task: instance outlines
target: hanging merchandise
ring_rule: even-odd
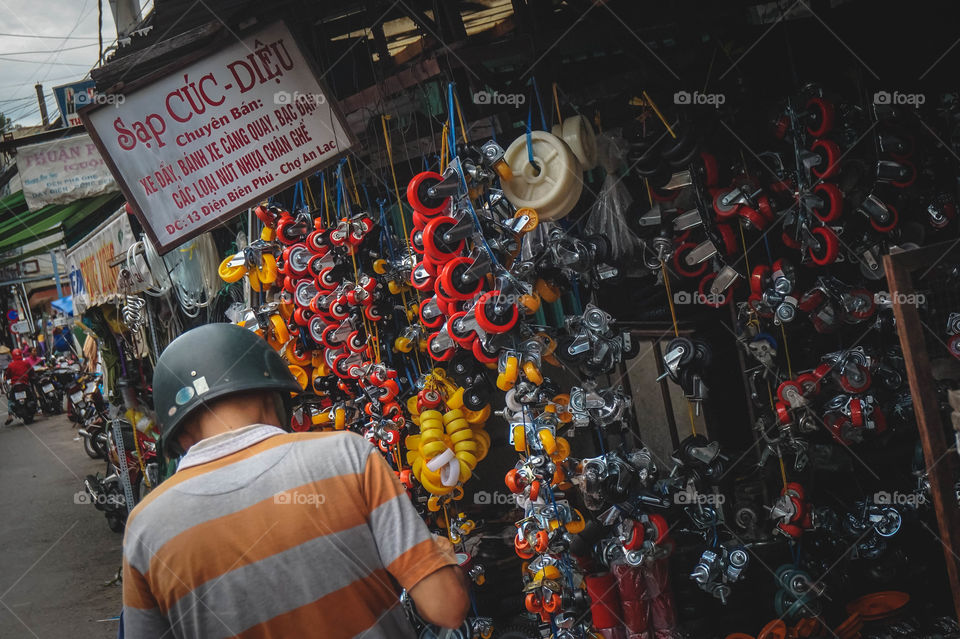
[[[636,238],[626,223],[627,215],[634,200],[624,183],[621,173],[627,154],[628,147],[624,139],[607,132],[597,138],[595,148],[599,163],[607,173],[595,202],[591,208],[585,231],[591,234],[608,238],[610,245],[610,257],[618,262],[630,259],[637,245]],[[564,123],[570,122],[574,118],[569,118]]]

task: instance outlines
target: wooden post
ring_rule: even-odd
[[[940,541],[944,550],[945,562],[953,598],[956,617],[960,620],[960,569],[958,563],[960,548],[960,510],[957,506],[953,488],[957,466],[957,452],[948,450],[949,445],[942,420],[933,376],[924,337],[924,328],[916,305],[896,303],[900,295],[914,292],[910,268],[911,260],[905,259],[908,253],[883,256],[884,265],[891,296],[898,334],[902,349],[919,433],[923,449],[933,503],[938,523]]]

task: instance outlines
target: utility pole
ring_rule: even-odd
[[[38,101],[42,120],[42,123],[45,127],[49,125],[49,121],[46,103],[45,102],[43,87],[39,82],[35,86]]]

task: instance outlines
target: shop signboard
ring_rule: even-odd
[[[337,107],[285,24],[277,22],[202,55],[176,71],[134,83],[112,105],[99,102],[81,111],[81,117],[158,251],[164,253],[338,159],[356,143]]]
[[[80,126],[82,123],[77,110],[91,103],[96,99],[95,84],[94,80],[81,80],[81,81],[53,87],[53,91],[61,116],[61,126],[66,127]]]
[[[118,191],[119,187],[96,146],[88,134],[82,134],[20,147],[17,152],[17,167],[22,183],[23,192],[29,209],[33,211],[51,204],[68,204],[80,199]]]
[[[118,279],[121,268],[109,265],[114,258],[126,252],[137,239],[132,230],[128,216],[122,207],[117,213],[97,228],[86,238],[66,253],[67,270],[69,274],[75,314],[79,315],[88,308],[119,299],[120,294]],[[134,294],[150,288],[154,283],[149,270],[141,258],[134,262],[127,292]]]

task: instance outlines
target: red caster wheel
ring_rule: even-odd
[[[822,205],[811,209],[815,216],[824,223],[832,222],[838,219],[842,213],[843,201],[843,196],[839,189],[835,184],[828,182],[821,182],[814,188],[813,192],[823,203]]]
[[[276,224],[278,215],[280,211],[277,207],[271,206],[259,206],[254,209],[254,213],[263,224],[268,227],[274,228]]]
[[[859,383],[855,382],[845,375],[840,375],[839,383],[842,388],[849,393],[860,393],[866,391],[870,386],[872,382],[872,376],[868,370],[861,369],[863,378]]]
[[[304,241],[303,229],[294,218],[288,215],[284,215],[276,224],[277,240],[283,244],[290,245]]]
[[[674,252],[672,259],[674,268],[679,275],[686,278],[696,278],[702,276],[708,267],[707,261],[692,265],[687,264],[685,258],[698,244],[691,242],[684,242],[678,246]]]
[[[623,545],[624,549],[629,550],[635,550],[641,547],[645,538],[645,531],[643,526],[638,523],[634,523],[631,531],[630,538]]]
[[[320,341],[325,347],[333,349],[338,348],[341,343],[337,338],[335,334],[338,326],[332,324],[324,327],[320,335]]]
[[[423,292],[431,292],[434,288],[436,277],[420,262],[411,271],[410,280],[410,284],[416,289]]]
[[[907,188],[913,185],[917,178],[917,171],[913,163],[906,161],[899,162],[907,168],[907,175],[904,179],[897,181],[892,181],[891,183],[894,187],[901,188]]]
[[[783,115],[774,122],[773,127],[773,134],[778,139],[783,139],[789,129],[789,119],[787,116]]]
[[[481,363],[488,364],[497,362],[498,354],[496,351],[488,351],[484,345],[482,340],[476,339],[473,343],[471,349],[475,359]]]
[[[427,298],[421,302],[419,309],[419,317],[424,327],[431,329],[436,329],[443,325],[445,319],[434,298]]]
[[[705,151],[700,153],[701,160],[704,168],[704,184],[709,188],[717,187],[719,182],[719,167],[715,156]]]
[[[649,515],[649,521],[655,531],[653,536],[655,544],[662,544],[666,539],[670,530],[666,520],[662,515],[657,514]]]
[[[804,312],[809,312],[814,310],[822,304],[825,298],[823,291],[819,289],[813,289],[803,295],[798,302],[798,309]]]
[[[777,390],[777,396],[780,401],[790,406],[794,405],[793,399],[804,396],[803,389],[799,381],[787,380],[780,384]]]
[[[477,301],[475,313],[476,320],[481,329],[488,333],[493,334],[505,333],[513,328],[517,322],[519,314],[516,304],[510,303],[503,299],[499,290],[495,290],[484,294]]]
[[[434,218],[427,224],[422,233],[422,238],[425,251],[425,255],[429,256],[436,264],[444,263],[461,252],[465,243],[462,239],[451,244],[443,240],[443,235],[452,229],[457,224],[456,220],[448,216],[439,216]]]
[[[781,235],[781,240],[786,247],[793,249],[800,249],[803,245],[798,241],[789,233],[785,231]]]
[[[949,338],[947,344],[948,350],[953,357],[960,359],[960,335],[954,335]]]
[[[472,349],[473,341],[479,338],[474,332],[469,330],[463,331],[458,331],[456,321],[466,316],[466,311],[459,311],[450,316],[446,324],[448,333],[453,340],[461,347],[468,350]]]
[[[815,153],[820,157],[820,161],[818,165],[813,167],[812,171],[817,178],[826,179],[832,177],[837,171],[839,167],[839,161],[841,154],[839,146],[831,140],[816,140],[811,147],[811,151]]]
[[[337,300],[330,304],[329,310],[328,312],[331,317],[336,320],[344,320],[350,315],[350,306]]]
[[[720,223],[715,225],[715,229],[718,233],[722,241],[722,245],[716,248],[726,255],[732,255],[737,249],[737,241],[736,234],[732,225]]]
[[[376,322],[381,320],[383,316],[379,308],[375,305],[371,304],[372,305],[367,305],[364,309],[364,315],[369,321]]]
[[[427,350],[432,359],[439,361],[446,361],[452,358],[453,355],[457,349],[455,343],[445,348],[439,345],[437,339],[440,333],[433,333],[428,337],[427,344]]]
[[[339,283],[339,278],[337,275],[335,267],[328,266],[320,269],[317,275],[316,280],[319,286],[327,291],[331,291],[336,288]]]
[[[463,276],[475,261],[468,257],[456,257],[445,264],[439,274],[439,280],[445,293],[451,298],[458,300],[469,300],[479,293],[483,286],[483,279],[479,277],[475,283],[465,282]]]
[[[803,529],[799,526],[793,524],[789,524],[777,523],[778,527],[782,532],[795,539],[801,537],[803,533]]]
[[[886,205],[889,215],[889,219],[885,222],[881,222],[871,216],[870,221],[871,226],[878,232],[885,233],[892,231],[897,226],[899,219],[898,211],[891,205]]]
[[[711,293],[710,287],[718,275],[715,273],[710,273],[703,278],[700,283],[698,289],[702,299],[706,305],[716,309],[721,307],[729,303],[732,296],[728,295],[728,290],[715,295]]]
[[[817,395],[820,389],[819,378],[813,373],[803,373],[797,377],[797,382],[800,386],[803,394],[806,397],[811,397]]]
[[[422,231],[415,228],[410,231],[410,246],[417,254],[422,255],[424,254],[424,249]]]
[[[429,218],[419,213],[418,211],[414,210],[412,214],[413,225],[414,229],[422,231],[424,229],[430,218]]]
[[[759,231],[763,231],[769,223],[768,219],[756,210],[747,206],[743,205],[739,207],[737,212],[745,225],[749,228]]]
[[[302,326],[307,326],[309,323],[311,318],[314,314],[309,308],[299,307],[294,310],[293,319],[296,324]]]
[[[731,204],[722,204],[722,198],[726,196],[731,192],[730,189],[720,189],[715,194],[713,201],[713,207],[718,219],[721,220],[729,220],[736,216],[741,205],[735,203]]]
[[[441,182],[443,178],[439,173],[428,171],[415,176],[408,185],[406,195],[410,205],[423,216],[432,217],[439,214],[445,210],[449,203],[449,197],[439,198],[429,196],[427,192],[429,188]]]
[[[850,399],[849,408],[851,425],[857,428],[860,428],[864,426],[864,418],[862,406],[862,401],[858,398]]]
[[[304,410],[293,411],[290,425],[292,430],[296,432],[302,432],[309,431],[311,426],[311,421],[306,411]]]
[[[351,333],[346,341],[346,346],[349,351],[358,353],[363,351],[366,347],[366,342],[360,335],[358,330]]]
[[[319,229],[308,234],[305,240],[306,246],[315,254],[319,256],[325,255],[329,250],[329,244],[326,229]]]
[[[872,417],[875,427],[876,431],[879,433],[885,432],[887,428],[887,425],[884,413],[877,407],[874,407]]]
[[[780,424],[788,425],[792,423],[792,419],[790,415],[788,405],[781,401],[775,402],[775,409],[778,421]]]
[[[761,195],[757,197],[757,209],[760,214],[770,222],[772,222],[776,217],[769,198],[765,195]]]
[[[827,227],[816,227],[811,231],[817,240],[817,246],[808,246],[808,252],[811,259],[817,266],[826,266],[834,263],[839,255],[839,240],[833,231]]]
[[[765,287],[765,285],[771,273],[771,268],[767,265],[759,265],[754,268],[750,278],[750,287],[751,293],[759,296],[763,294]]]
[[[806,102],[806,109],[808,113],[806,129],[809,134],[815,138],[819,138],[827,134],[833,129],[835,118],[835,113],[833,105],[829,102],[819,97],[813,97]]]
[[[866,289],[855,289],[849,293],[855,300],[857,307],[855,310],[848,310],[849,315],[855,319],[860,320],[866,319],[872,316],[876,309],[876,301],[873,293]]]

